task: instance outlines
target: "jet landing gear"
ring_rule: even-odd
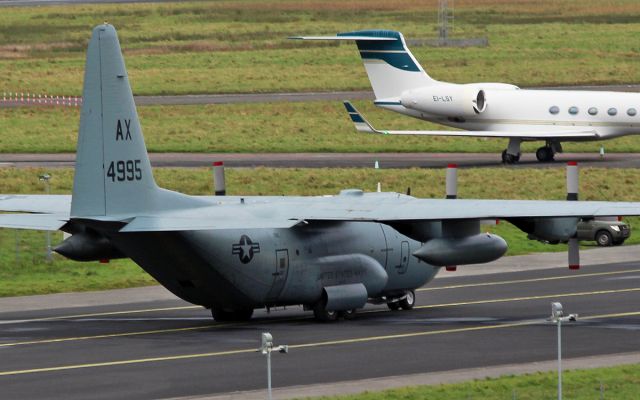
[[[536,152],[536,158],[541,162],[550,162],[554,161],[555,153],[562,152],[562,148],[560,143],[556,142],[547,142],[545,146],[538,148]]]
[[[521,154],[519,152],[515,155],[508,153],[506,149],[502,151],[502,162],[505,164],[514,164],[518,162],[519,162]]]
[[[502,162],[505,164],[513,164],[517,163],[520,159],[520,154],[521,156],[520,149],[521,139],[517,138],[510,138],[507,149],[502,152]]]

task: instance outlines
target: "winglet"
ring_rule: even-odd
[[[343,103],[351,119],[354,124],[357,131],[367,133],[379,133],[381,134],[385,132],[379,131],[374,128],[358,111],[349,101],[344,101]]]

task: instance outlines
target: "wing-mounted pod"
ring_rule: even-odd
[[[507,220],[523,231],[528,234],[530,239],[545,241],[551,243],[565,242],[576,235],[579,218],[571,217],[537,218],[533,217],[531,218],[508,218]]]
[[[485,263],[493,261],[501,257],[507,251],[507,244],[500,236],[488,233],[480,233],[480,220],[443,220],[445,221],[407,222],[392,225],[397,231],[424,243],[413,255],[426,263],[436,266],[446,266]]]

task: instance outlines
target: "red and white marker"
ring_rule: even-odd
[[[579,176],[578,175],[578,165],[576,161],[567,162],[567,171],[566,175],[567,189],[567,201],[577,201],[578,199]],[[570,238],[568,242],[568,259],[569,269],[576,270],[580,268],[579,242],[577,238]]]
[[[457,164],[448,164],[446,172],[446,180],[445,184],[446,188],[446,199],[457,199]]]
[[[224,165],[222,161],[213,162],[214,186],[215,196],[222,196],[226,195],[226,187],[225,180]]]

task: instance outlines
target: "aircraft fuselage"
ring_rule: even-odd
[[[214,307],[228,309],[301,304],[312,305],[321,299],[323,288],[354,283],[363,283],[372,299],[386,296],[401,295],[407,290],[418,288],[433,278],[439,269],[419,260],[410,254],[420,248],[421,243],[406,237],[387,225],[370,222],[337,222],[333,223],[319,223],[287,229],[263,229],[138,233],[119,233],[110,235],[111,242],[124,254],[132,259],[172,292],[187,301],[210,308]]]

